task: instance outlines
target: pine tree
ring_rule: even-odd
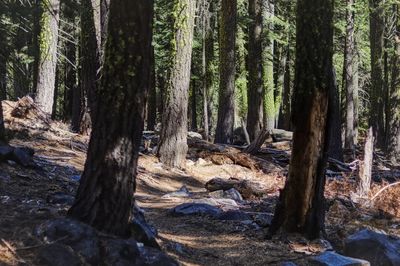
[[[105,55],[105,62],[98,93],[94,123],[85,167],[75,201],[68,213],[69,216],[89,224],[104,232],[125,236],[128,232],[128,224],[134,200],[135,181],[138,155],[144,124],[144,116],[147,93],[150,86],[152,25],[153,2],[149,0],[112,0],[110,4],[109,24]]]

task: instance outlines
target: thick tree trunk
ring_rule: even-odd
[[[345,56],[344,82],[345,82],[346,105],[345,142],[345,149],[355,150],[355,139],[357,128],[355,128],[356,113],[357,113],[355,109],[357,108],[355,98],[355,94],[358,93],[358,84],[356,83],[359,79],[355,76],[359,74],[356,68],[358,65],[356,60],[358,60],[357,56],[357,52],[355,48],[355,14],[354,10],[355,6],[355,0],[347,0],[347,4],[346,19],[347,23],[346,28]]]
[[[287,232],[298,232],[310,238],[318,238],[324,226],[324,202],[325,168],[328,139],[326,137],[328,130],[328,114],[329,94],[332,84],[333,28],[333,0],[319,0],[313,1],[299,0],[297,6],[296,63],[296,75],[295,79],[293,120],[294,130],[292,156],[287,181],[276,208],[275,215],[269,233],[274,233],[280,228]]]
[[[151,130],[152,131],[155,129],[157,117],[157,93],[156,89],[155,70],[155,62],[154,51],[154,47],[152,47],[152,54],[151,61],[152,65],[151,68],[151,84],[148,103],[147,108],[147,116],[146,114],[147,120],[147,130]]]
[[[221,5],[219,32],[220,58],[220,77],[219,94],[218,117],[215,139],[215,143],[232,143],[233,139],[234,120],[235,110],[235,101],[234,97],[235,87],[235,69],[236,65],[235,58],[236,30],[237,4],[237,0],[222,0]]]
[[[393,164],[398,164],[400,161],[400,77],[400,34],[397,32],[400,28],[400,19],[397,18],[397,28],[396,34],[394,38],[394,42],[395,52],[394,57],[392,61],[391,89],[390,98],[390,110],[388,114],[389,121],[388,134],[388,139],[387,146],[388,156],[390,160]],[[396,5],[396,9],[397,15],[400,15],[400,9],[399,5]]]
[[[39,44],[39,59],[37,75],[36,95],[35,100],[39,107],[45,112],[51,115],[53,107],[56,74],[57,54],[58,32],[60,1],[58,0],[43,0],[41,3],[40,32],[38,40]]]
[[[190,77],[191,69],[191,64],[192,46],[194,25],[195,9],[195,0],[177,0],[174,6],[174,11],[177,15],[174,22],[174,48],[172,62],[172,67],[170,73],[170,78],[167,89],[164,93],[163,98],[165,102],[162,118],[162,129],[161,131],[158,155],[162,163],[170,167],[176,167],[181,168],[185,167],[187,148],[187,123],[188,119],[187,115]]]
[[[340,161],[343,161],[342,135],[341,132],[342,129],[341,124],[341,111],[340,104],[339,87],[337,83],[336,76],[336,72],[334,68],[332,68],[332,86],[330,87],[329,102],[328,112],[329,126],[329,144],[328,153],[329,157],[333,158]]]
[[[371,10],[370,17],[370,35],[371,57],[371,86],[372,84],[371,93],[370,124],[373,128],[375,138],[377,139],[377,143],[379,147],[384,147],[385,131],[384,119],[384,104],[383,100],[384,94],[384,35],[385,28],[384,5],[385,0],[369,0],[370,10]]]
[[[262,8],[262,0],[249,0],[249,5],[248,10],[251,21],[249,27],[248,58],[247,67],[248,65],[248,102],[247,125],[247,132],[249,133],[250,141],[253,141],[259,134],[263,124],[263,91],[262,44],[262,31],[263,27]]]
[[[152,33],[151,27],[153,2],[149,0],[112,0],[110,8],[109,30],[106,48],[104,69],[99,90],[100,96],[98,102],[85,168],[75,202],[67,214],[71,217],[87,223],[104,232],[124,236],[128,235],[128,224],[134,200],[133,195],[135,188],[135,182],[138,154],[144,123],[144,113],[147,94],[150,85],[151,65],[150,61]]]
[[[268,39],[264,39],[265,47],[263,53],[263,59],[264,65],[263,69],[264,83],[264,105],[263,120],[264,126],[268,132],[269,131],[275,128],[275,122],[276,110],[275,105],[274,84],[273,61],[274,50],[273,29],[273,25],[272,21],[275,13],[275,6],[273,0],[267,0],[264,9],[264,28],[268,35]]]

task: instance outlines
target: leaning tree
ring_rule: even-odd
[[[326,153],[328,145],[327,131],[329,92],[332,88],[333,25],[332,21],[333,13],[333,0],[317,0],[313,1],[299,0],[297,6],[297,21],[295,77],[293,112],[292,116],[294,131],[292,157],[287,181],[281,194],[275,211],[275,215],[269,233],[274,233],[280,228],[287,232],[297,232],[303,234],[309,238],[317,238],[323,229],[324,219],[324,203],[323,196],[325,180],[325,171]]]
[[[134,200],[135,181],[139,147],[144,124],[144,113],[147,94],[150,84],[150,79],[153,0],[112,0],[110,4],[109,26],[105,54],[105,62],[98,93],[94,123],[88,151],[87,160],[75,201],[68,213],[69,216],[89,224],[102,231],[118,235],[126,235],[128,231],[128,224]]]

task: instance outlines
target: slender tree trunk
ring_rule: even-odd
[[[192,105],[191,112],[192,117],[191,122],[191,130],[193,131],[197,131],[197,110],[196,87],[197,85],[195,81],[193,81],[192,87],[191,104]]]
[[[345,135],[345,149],[355,150],[354,136],[356,135],[355,120],[356,111],[354,110],[357,108],[355,100],[355,93],[357,93],[357,88],[358,84],[356,84],[357,79],[356,76],[359,72],[354,68],[358,66],[356,62],[358,60],[357,55],[355,48],[355,14],[354,10],[355,6],[355,0],[347,0],[347,6],[346,17],[347,23],[346,27],[345,58],[345,67],[344,72],[345,76],[344,80],[345,84],[346,104],[346,112]]]
[[[236,65],[235,58],[236,30],[237,0],[222,0],[221,4],[221,8],[219,28],[220,61],[220,78],[219,93],[218,118],[215,139],[215,143],[232,143],[233,139],[234,120],[235,112],[235,101],[234,97],[235,89],[235,69]]]
[[[370,10],[371,10],[370,17],[370,35],[371,57],[371,80],[372,86],[370,96],[371,94],[370,123],[373,128],[375,138],[377,139],[377,143],[380,148],[384,146],[385,133],[384,130],[385,129],[384,122],[384,104],[383,100],[384,94],[384,35],[385,28],[384,9],[383,3],[384,5],[385,0],[369,0]]]
[[[41,3],[40,32],[38,40],[39,44],[39,58],[35,101],[43,111],[51,115],[53,108],[56,73],[57,55],[58,31],[60,0],[42,0]]]
[[[106,47],[104,69],[99,90],[100,95],[96,109],[94,123],[85,168],[77,194],[75,202],[68,213],[69,216],[89,224],[104,232],[124,236],[129,235],[128,224],[134,202],[133,193],[135,189],[135,182],[138,154],[144,123],[145,104],[148,90],[150,86],[151,67],[150,56],[151,58],[152,23],[153,1],[149,0],[112,0],[110,8],[109,29]]]
[[[258,135],[262,127],[263,119],[263,91],[262,44],[263,25],[262,10],[262,0],[249,0],[248,12],[251,20],[249,27],[248,60],[247,64],[248,68],[248,96],[247,130],[251,141],[253,141]]]
[[[327,0],[298,0],[297,5],[296,62],[296,69],[293,110],[293,120],[294,130],[292,156],[287,181],[284,189],[281,193],[280,198],[275,211],[275,215],[270,228],[270,233],[274,233],[280,228],[287,232],[298,232],[309,238],[317,238],[324,229],[324,194],[326,153],[328,146],[328,114],[329,92],[332,86],[333,26],[333,0]]]
[[[187,114],[191,66],[192,46],[194,25],[195,9],[195,0],[179,0],[175,2],[173,13],[176,14],[174,25],[174,48],[172,62],[172,67],[170,73],[170,79],[168,83],[168,87],[163,96],[165,106],[163,111],[162,122],[158,155],[162,163],[170,167],[176,167],[181,168],[185,167],[187,148],[187,123],[188,119]]]
[[[287,49],[286,62],[283,80],[282,106],[280,110],[279,121],[279,128],[286,130],[290,130],[291,128],[290,124],[291,108],[291,78],[290,59],[291,61],[290,54],[290,48],[288,44]]]

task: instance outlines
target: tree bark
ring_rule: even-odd
[[[159,146],[158,155],[162,163],[167,166],[172,167],[185,168],[187,148],[187,123],[188,99],[191,68],[192,45],[193,37],[195,10],[195,0],[179,0],[175,3],[173,11],[175,15],[174,26],[174,43],[172,65],[170,72],[170,78],[166,90],[163,95],[164,101],[164,106],[162,118],[162,127]]]
[[[234,120],[235,110],[235,101],[234,97],[235,87],[235,66],[236,68],[235,55],[236,33],[237,0],[222,0],[221,5],[219,32],[220,58],[220,78],[219,93],[218,116],[217,126],[215,136],[215,143],[232,143],[233,139]]]
[[[151,130],[152,131],[155,129],[157,117],[157,96],[155,74],[155,61],[154,52],[154,48],[152,45],[152,51],[151,64],[152,62],[151,71],[151,84],[148,103],[147,108],[147,116],[146,114],[147,120],[147,130]]]
[[[369,0],[369,6],[371,11],[370,16],[370,36],[371,58],[371,93],[370,124],[373,128],[375,138],[377,141],[378,146],[383,148],[385,136],[384,113],[384,104],[383,100],[384,94],[384,35],[385,28],[384,9],[383,3],[384,5],[385,0]]]
[[[355,14],[354,10],[355,6],[355,0],[347,0],[346,21],[347,22],[346,29],[345,54],[345,68],[344,72],[345,76],[344,80],[345,82],[346,104],[346,113],[345,136],[345,148],[355,151],[355,138],[357,129],[356,126],[355,117],[357,113],[355,109],[357,108],[355,100],[355,94],[358,93],[358,84],[356,83],[359,79],[355,76],[359,74],[356,68],[358,65],[356,60],[358,60],[356,51],[355,46]]]
[[[250,141],[253,141],[259,134],[263,124],[263,84],[262,51],[263,18],[262,15],[262,0],[249,0],[248,12],[251,19],[248,32],[249,36],[248,47],[248,64],[247,62],[248,70],[248,102],[247,125],[247,132],[249,133]]]
[[[395,51],[393,60],[392,61],[392,69],[390,95],[390,106],[388,116],[389,120],[388,135],[388,139],[387,148],[389,160],[394,164],[398,164],[400,161],[400,102],[400,41],[400,35],[398,30],[400,29],[400,20],[397,16],[396,34],[394,38],[394,47]],[[398,4],[395,6],[397,15],[398,17],[400,14],[400,8]]]
[[[332,85],[333,27],[333,0],[319,0],[313,1],[299,0],[297,6],[296,61],[296,69],[293,110],[293,120],[294,130],[292,156],[287,181],[281,195],[275,211],[275,215],[270,228],[270,233],[274,233],[280,228],[287,232],[298,232],[309,238],[317,238],[324,227],[324,196],[326,153],[328,146],[328,140],[326,136],[328,129],[328,114],[329,92]]]
[[[38,40],[39,44],[39,59],[37,76],[36,95],[35,100],[39,107],[45,112],[51,115],[53,107],[56,74],[57,54],[58,30],[60,2],[59,0],[43,0],[40,5],[41,9],[40,24],[40,32]]]
[[[284,74],[282,100],[282,106],[280,110],[279,119],[279,123],[278,121],[279,128],[286,130],[290,130],[291,128],[290,124],[291,110],[291,78],[290,59],[291,61],[290,54],[290,49],[289,45],[288,45],[286,53],[287,53],[286,58],[286,64]]]
[[[153,1],[148,0],[112,0],[110,5],[109,30],[106,46],[104,69],[100,84],[98,101],[88,153],[87,159],[75,202],[68,213],[69,216],[89,224],[104,232],[128,237],[128,224],[134,200],[133,195],[135,188],[135,182],[138,154],[144,123],[144,113],[147,94],[150,84],[151,65],[150,61],[151,53]]]

